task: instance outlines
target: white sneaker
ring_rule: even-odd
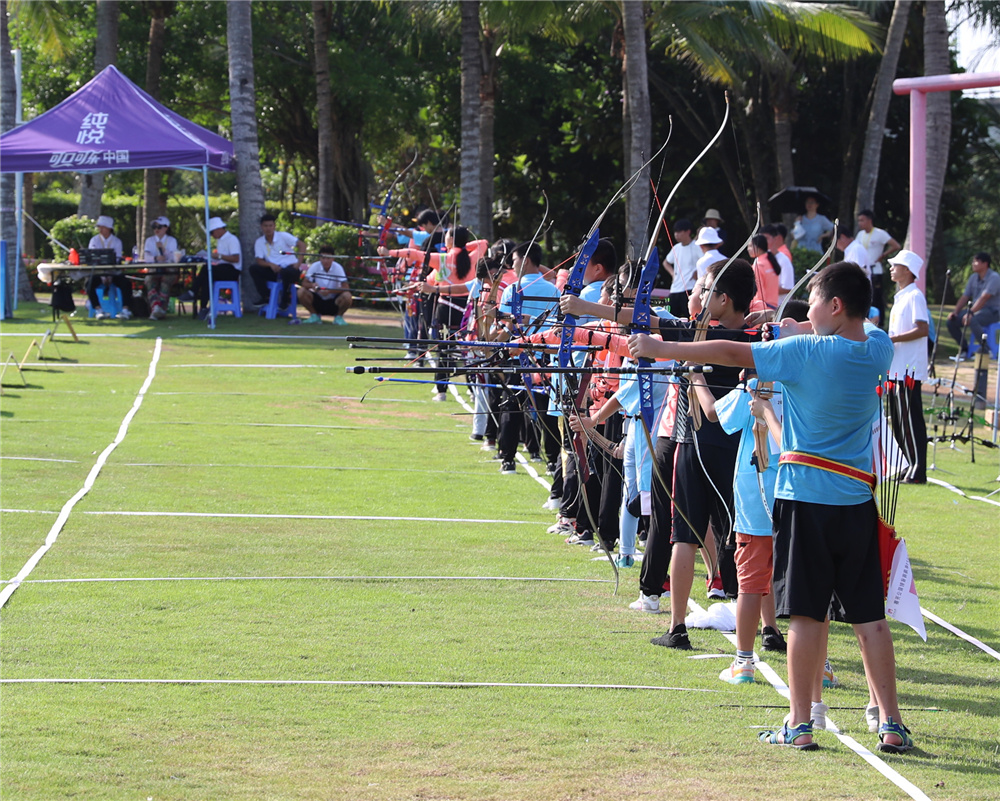
[[[104,320],[109,318],[110,316],[108,313],[102,310],[98,310],[95,315],[95,319],[100,320]]]
[[[568,533],[573,533],[574,529],[575,520],[560,516],[555,524],[554,524],[547,529],[547,533],[554,534],[560,534],[565,531]]]
[[[826,730],[827,726],[827,715],[829,708],[827,704],[821,702],[813,702],[811,706],[811,714],[812,726],[814,730]],[[790,713],[784,717],[784,724],[790,725],[791,714]]]
[[[542,508],[548,510],[552,511],[556,511],[560,508],[561,504],[561,498],[550,498],[544,503]]]
[[[876,705],[866,706],[864,717],[868,727],[869,732],[874,733],[878,731],[880,722],[879,717],[879,707]]]
[[[133,316],[132,312],[127,308],[123,308],[121,312],[117,316],[118,319],[125,320],[130,320]]]
[[[432,401],[439,402],[445,402],[447,399],[447,392],[441,392],[439,393],[434,393],[432,396]]]
[[[167,312],[165,308],[161,305],[155,305],[152,309],[150,313],[150,319],[157,320],[163,320],[167,316]]]
[[[629,608],[636,611],[640,611],[657,614],[660,614],[660,596],[654,595],[646,595],[640,592],[639,598],[634,602],[629,605]]]

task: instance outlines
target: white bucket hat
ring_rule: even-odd
[[[723,243],[723,241],[716,230],[717,229],[707,226],[700,231],[696,240],[696,244],[701,245],[717,245]]]
[[[114,221],[110,216],[102,215],[97,218],[96,225],[99,227],[106,227],[113,230],[114,228]]]
[[[219,217],[211,217],[208,222],[208,230],[211,234],[211,232],[220,228],[225,228],[226,226],[223,220]]]
[[[913,274],[915,278],[919,277],[924,261],[922,258],[912,251],[903,249],[899,251],[897,254],[888,260],[888,264],[900,264],[904,266]]]

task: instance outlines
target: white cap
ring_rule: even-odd
[[[724,222],[723,218],[718,210],[713,208],[709,208],[704,215],[704,219],[716,219],[720,222]]]
[[[897,254],[888,260],[888,264],[902,264],[913,274],[915,278],[919,277],[924,261],[922,258],[912,251],[903,249],[899,251]]]
[[[219,217],[211,217],[208,222],[208,230],[211,234],[211,232],[220,228],[225,228],[226,226],[225,222]]]
[[[114,221],[110,216],[102,215],[97,218],[96,225],[99,227],[106,227],[113,230],[114,228]]]
[[[170,222],[168,218],[164,216],[160,216],[152,221],[152,227],[163,226],[170,227]]]
[[[709,226],[706,226],[700,231],[696,240],[696,244],[701,245],[714,245],[721,244],[723,241],[716,229]]]

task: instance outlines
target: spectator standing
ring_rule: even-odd
[[[900,250],[901,246],[886,230],[874,226],[874,212],[868,208],[859,212],[857,219],[859,229],[856,239],[868,253],[868,262],[872,286],[872,305],[878,309],[880,319],[884,319],[883,274],[882,261]]]
[[[672,276],[672,282],[670,287],[669,306],[671,314],[682,319],[688,317],[688,299],[697,279],[697,265],[703,249],[693,240],[693,227],[689,219],[679,219],[674,226],[674,235],[676,242],[664,259],[663,268]]]

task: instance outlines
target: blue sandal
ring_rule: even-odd
[[[901,754],[909,751],[914,748],[914,743],[910,736],[910,730],[900,723],[893,722],[892,717],[888,717],[886,722],[880,726],[878,731],[879,743],[876,748],[877,751],[896,754]],[[884,737],[891,734],[900,738],[901,744],[898,745],[885,742]]]
[[[812,736],[813,732],[812,722],[810,721],[791,728],[786,722],[778,731],[763,731],[758,736],[760,742],[767,744],[792,747],[796,749],[806,751],[817,750],[819,747],[817,743],[811,742],[804,744],[796,744],[796,740],[804,736]]]

